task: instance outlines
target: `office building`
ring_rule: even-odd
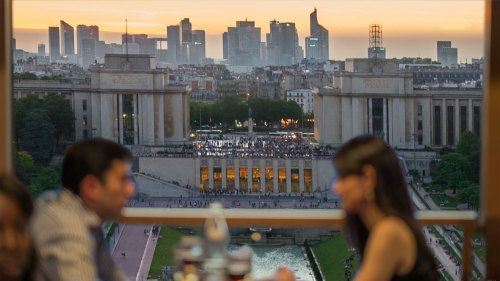
[[[56,60],[60,59],[60,46],[59,31],[59,27],[49,27],[49,51],[50,61],[51,63],[56,62]]]
[[[99,30],[98,26],[92,25],[94,26],[78,25],[77,28],[77,49],[79,64],[81,64],[85,70],[89,65],[95,61],[97,55],[96,52],[96,45],[99,40]]]
[[[45,44],[38,44],[38,56],[45,56],[46,54],[45,48]]]
[[[270,33],[266,35],[267,45],[267,65],[286,66],[301,62],[297,52],[298,47],[298,38],[297,31],[295,27],[295,23],[288,22],[284,23],[280,23],[279,21],[274,20],[270,22]]]
[[[318,23],[317,16],[317,11],[316,7],[310,15],[310,36],[306,37],[306,59],[314,59],[326,61],[329,60],[329,51],[328,30]]]
[[[451,67],[454,66],[458,66],[457,49],[458,48],[452,48],[451,45],[452,47],[451,41],[437,41],[437,57],[438,61],[442,63],[443,66]]]
[[[154,39],[148,38],[148,35],[144,34],[122,34],[122,39],[123,51],[124,55],[128,51],[129,54],[142,54],[155,55],[156,46],[155,45],[156,41]]]
[[[61,20],[60,23],[61,48],[61,54],[64,55],[71,55],[75,54],[74,47],[74,29],[72,26]]]
[[[180,41],[181,43],[179,56],[178,61],[182,64],[188,63],[189,51],[189,46],[192,42],[192,25],[189,20],[189,18],[184,18],[180,23]]]
[[[167,26],[167,61],[170,67],[176,67],[178,63],[177,58],[179,57],[180,53],[180,29],[179,25],[169,25],[171,26]]]
[[[205,38],[205,31],[203,30],[193,30],[192,33],[192,41],[190,45],[189,43],[189,63],[192,64],[200,65],[205,57],[206,57]]]
[[[261,49],[260,45],[261,29],[255,27],[255,22],[246,20],[245,21],[236,21],[236,27],[228,27],[227,35],[227,39],[224,45],[227,45],[227,57],[231,66],[260,66],[260,57]]]
[[[223,59],[228,59],[228,41],[227,36],[228,38],[228,32],[224,32],[223,35]]]

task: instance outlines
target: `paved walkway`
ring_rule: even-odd
[[[144,228],[151,229],[151,226],[145,225],[133,225],[131,224],[124,227],[120,238],[112,255],[112,257],[115,262],[123,271],[129,280],[136,280],[136,276],[140,266],[141,262],[149,236],[144,235]]]
[[[414,189],[420,194],[421,198],[423,198],[431,210],[440,210],[440,208],[434,201],[426,191],[421,187],[415,187]],[[459,256],[463,253],[458,249],[457,249],[454,243],[450,238],[449,235],[445,235],[443,227],[439,226],[436,226],[436,228],[440,233],[446,240],[448,243]],[[484,275],[485,273],[485,267],[484,263],[480,260],[478,256],[473,252],[473,257],[474,263],[480,272]],[[463,235],[461,231],[457,230],[458,231]],[[452,274],[451,270],[450,272],[449,270],[450,274]],[[419,200],[421,200],[420,197]],[[427,209],[427,207],[424,208]],[[473,272],[475,275],[474,271]]]
[[[152,233],[152,226],[148,229],[150,234],[147,241],[141,261],[139,269],[136,276],[136,281],[146,281],[148,276],[151,265],[155,250],[158,237],[154,237],[151,233]],[[160,231],[161,230],[161,226],[159,230]]]

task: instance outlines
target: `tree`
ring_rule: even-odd
[[[15,101],[14,110],[15,117],[16,135],[18,142],[21,130],[25,127],[25,119],[28,113],[36,109],[42,109],[46,111],[49,117],[51,123],[55,126],[56,130],[54,136],[56,140],[56,144],[58,144],[60,139],[64,138],[69,139],[73,136],[74,130],[74,113],[68,100],[64,98],[64,96],[51,93],[41,99],[36,95],[29,95]]]
[[[19,80],[38,80],[38,77],[34,74],[29,72],[25,72],[21,73],[16,72],[14,73],[13,74],[13,78]]]
[[[479,206],[479,184],[475,183],[471,183],[473,184],[470,184],[466,187],[462,188],[458,191],[457,196],[458,201],[462,203],[466,203],[469,208],[472,208],[477,209]]]
[[[29,188],[32,193],[33,197],[37,196],[41,193],[47,190],[51,190],[56,189],[60,187],[60,179],[61,177],[60,164],[56,165],[50,166],[41,166],[37,167],[37,174],[31,181]]]
[[[26,150],[31,155],[32,155],[36,163],[48,164],[54,151],[56,141],[54,136],[56,131],[55,126],[51,123],[47,111],[40,109],[35,109],[27,114],[27,115],[24,119],[24,128],[20,130],[19,143],[22,150]]]
[[[27,152],[25,151],[21,151],[16,153],[16,160],[15,164],[16,170],[16,177],[26,185],[30,183],[33,171],[34,165],[34,161],[33,157]]]
[[[234,124],[234,121],[245,121],[248,117],[248,106],[240,101],[238,97],[234,95],[235,96],[225,96],[220,103],[220,109],[222,113],[221,119],[226,123],[231,125]]]
[[[44,97],[42,104],[42,108],[47,111],[49,117],[51,122],[54,126],[56,130],[55,134],[57,145],[60,139],[65,137],[65,135],[67,140],[73,135],[74,129],[74,122],[75,120],[73,111],[69,102],[64,96],[51,93]]]
[[[287,119],[300,120],[302,116],[303,113],[302,108],[294,101],[290,100],[288,101],[287,101],[283,118]]]
[[[471,172],[469,178],[472,182],[479,183],[480,154],[480,139],[478,135],[473,132],[469,131],[465,131],[461,136],[457,145],[456,151],[469,159],[471,167]]]
[[[200,104],[195,102],[190,102],[190,122],[192,127],[196,127],[200,126],[199,122],[199,108]]]
[[[19,137],[19,133],[24,127],[24,120],[27,114],[33,110],[42,107],[42,100],[36,95],[31,94],[15,101],[14,106],[15,129],[17,138]]]
[[[271,101],[273,100],[255,97],[254,97],[249,99],[247,103],[248,105],[252,110],[252,118],[259,124],[266,122],[270,123],[271,122],[272,122],[271,118],[270,109]]]
[[[433,175],[433,184],[438,185],[444,186],[445,188],[452,189],[455,194],[458,186],[462,182],[468,180],[468,176],[470,172],[470,162],[466,157],[459,153],[452,152],[447,154],[443,155],[438,163]]]

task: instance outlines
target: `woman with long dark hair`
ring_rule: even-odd
[[[394,151],[382,139],[372,136],[360,136],[351,140],[341,147],[335,155],[333,160],[337,175],[332,186],[334,192],[339,195],[346,213],[346,235],[361,256],[361,264],[354,280],[358,281],[371,280],[383,281],[396,280],[439,280],[433,258],[426,247],[425,241],[414,217],[414,213],[407,186],[399,161]]]
[[[0,280],[5,281],[29,281],[34,280],[33,272],[35,272],[36,258],[35,252],[28,236],[27,229],[28,221],[33,211],[33,205],[32,198],[28,190],[21,182],[14,178],[0,175]]]

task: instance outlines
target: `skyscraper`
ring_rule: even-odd
[[[442,63],[445,66],[450,67],[453,65],[458,65],[458,63],[457,48],[452,48],[451,41],[437,41],[437,57],[438,61]]]
[[[99,40],[99,30],[98,26],[92,25],[93,26],[79,25],[77,27],[77,50],[79,63],[84,67],[82,68],[87,68],[91,63],[95,61],[96,57],[96,44]]]
[[[180,47],[180,30],[179,25],[170,25],[172,26],[167,26],[167,61],[170,66],[175,67],[176,67],[178,63],[177,58],[179,57]]]
[[[228,32],[224,32],[223,35],[223,59],[228,59]]]
[[[144,54],[155,55],[156,46],[155,45],[156,41],[154,39],[148,38],[148,35],[144,34],[128,34],[128,37],[126,34],[122,34],[122,44],[124,47],[124,54],[128,46],[128,54]]]
[[[227,38],[227,54],[230,64],[234,66],[256,66],[260,65],[260,45],[261,29],[255,27],[255,22],[245,20],[245,21],[236,21],[236,27],[228,27]]]
[[[62,48],[61,49],[61,53],[64,55],[72,55],[75,53],[74,50],[74,29],[72,26],[61,20],[60,22],[61,34],[61,44]]]
[[[90,26],[82,25],[78,25],[77,28],[77,52],[80,56],[81,54],[81,41],[84,39],[94,39],[96,42],[99,41],[99,27],[94,25]]]
[[[45,44],[38,44],[38,56],[45,56],[46,54],[45,48]]]
[[[267,63],[270,65],[280,65],[285,66],[294,64],[299,62],[301,60],[297,57],[298,39],[297,31],[295,27],[295,23],[290,22],[282,23],[274,20],[270,22],[270,32],[269,36],[266,36],[267,42]]]
[[[205,52],[206,54],[205,43],[205,31],[203,30],[193,30],[192,33],[192,41],[190,45],[189,46],[189,63],[192,64],[201,64],[203,59],[206,57]]]
[[[179,64],[180,63],[188,63],[188,56],[189,50],[188,52],[189,47],[188,47],[192,42],[192,25],[189,20],[189,18],[184,18],[180,23],[180,36],[181,34],[180,42],[181,40],[180,56],[178,59]]]
[[[317,16],[317,10],[316,7],[310,15],[310,36],[306,38],[306,58],[311,58],[325,61],[329,59],[329,43],[328,30],[318,23]]]
[[[49,27],[49,48],[50,62],[52,63],[59,59],[60,59],[60,48],[59,31],[59,27]]]

